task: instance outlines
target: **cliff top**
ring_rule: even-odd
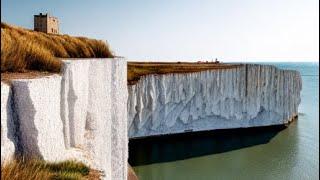
[[[114,57],[107,43],[100,40],[91,39],[84,37],[74,37],[67,35],[48,34],[6,24],[6,23],[1,22],[1,73],[6,72],[25,72],[31,70],[38,71],[59,72],[62,64],[60,58],[107,58]]]
[[[26,71],[24,72],[7,72],[1,73],[1,82],[8,84],[10,84],[11,81],[17,79],[32,79],[47,76],[53,75],[55,73],[37,71]]]
[[[153,74],[158,74],[179,73],[186,73],[203,71],[213,69],[225,69],[234,68],[240,66],[240,64],[218,63],[206,62],[208,63],[182,62],[128,62],[128,74],[127,72],[128,84],[131,85],[137,83],[142,76]]]

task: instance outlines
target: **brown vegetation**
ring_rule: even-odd
[[[33,79],[39,77],[49,76],[54,74],[54,73],[38,71],[28,71],[23,73],[15,72],[7,72],[1,73],[1,82],[5,83],[10,84],[12,80],[17,79]]]
[[[23,72],[31,70],[54,72],[59,72],[62,64],[60,58],[105,58],[114,57],[114,56],[106,43],[100,40],[90,39],[83,37],[73,37],[66,35],[60,35],[48,34],[12,26],[1,22],[1,72]]]
[[[128,62],[128,71],[127,76],[129,85],[132,85],[138,82],[141,76],[149,75],[150,74],[157,74],[178,73],[184,73],[197,72],[212,69],[221,69],[234,68],[240,65],[241,64],[237,64],[215,63],[203,63],[181,62],[177,62],[179,63],[173,62]]]
[[[71,161],[67,161],[56,163],[48,163],[42,160],[35,160],[37,159],[30,160],[26,160],[22,159],[20,160],[14,160],[3,165],[1,165],[1,179],[6,180],[33,180],[56,179],[99,179],[101,174],[99,171],[93,170],[88,167],[81,162]]]
[[[97,180],[104,176],[102,172],[98,170],[92,169],[84,164],[83,163],[71,160],[55,163],[49,163],[42,160],[36,159],[29,159],[19,158],[19,160],[13,160],[1,165],[1,180],[33,180],[66,179],[85,180],[83,179],[93,180]],[[138,180],[138,178],[131,166],[128,163],[128,180]]]

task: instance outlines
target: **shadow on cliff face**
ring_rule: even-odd
[[[28,157],[26,158],[31,158],[36,157],[43,160],[43,156],[42,156],[38,146],[38,133],[36,125],[34,120],[36,113],[34,105],[32,104],[32,100],[30,96],[27,95],[30,94],[30,90],[29,89],[25,89],[24,95],[26,95],[27,96],[21,97],[19,97],[21,102],[20,107],[16,101],[16,96],[14,92],[18,91],[13,87],[12,91],[13,95],[12,103],[12,110],[15,112],[12,112],[15,124],[15,131],[14,135],[17,141],[15,145],[16,146],[16,150],[15,154],[17,158],[21,158],[21,156]],[[17,112],[18,112],[19,110],[21,114],[22,112],[21,118]],[[25,107],[29,108],[27,110],[21,109]],[[22,117],[26,116],[29,118],[24,118]],[[25,98],[22,101],[21,98]],[[28,112],[23,112],[23,111],[27,111]]]
[[[202,132],[196,132],[184,134],[180,134],[146,138],[142,139],[131,139],[129,142],[129,163],[133,166],[145,165],[149,164],[173,161],[208,155],[226,152],[248,147],[267,143],[281,131],[286,127],[279,124],[279,126],[261,127],[241,129],[218,130]]]
[[[14,151],[15,156],[19,156],[22,150],[22,146],[20,142],[20,135],[21,137],[19,130],[19,121],[18,123],[16,112],[14,112],[15,107],[14,103],[14,99],[13,96],[14,96],[12,88],[10,88],[9,93],[9,97],[7,100],[6,105],[7,103],[6,110],[6,116],[9,121],[7,121],[7,131],[8,129],[7,135],[8,139],[14,144],[15,152]]]

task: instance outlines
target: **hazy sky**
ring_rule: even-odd
[[[217,58],[224,61],[264,61],[268,60],[279,61],[318,61],[319,57],[319,0],[313,0],[129,0],[49,0],[1,0],[1,21],[29,28],[33,28],[33,15],[42,12],[48,12],[60,19],[60,28],[63,33],[107,40],[116,54],[132,60],[193,60]]]

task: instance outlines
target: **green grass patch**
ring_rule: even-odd
[[[57,179],[72,180],[87,179],[90,172],[90,168],[84,164],[80,162],[74,161],[73,160],[53,163],[46,162],[42,160],[33,159],[31,160],[14,160],[5,164],[1,167],[1,179],[6,180],[35,180],[54,179],[59,180]]]

